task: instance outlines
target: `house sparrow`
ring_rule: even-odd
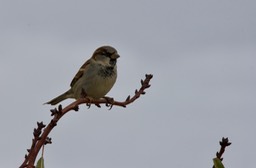
[[[118,58],[120,57],[116,49],[110,46],[102,46],[95,50],[91,58],[84,63],[79,70],[73,79],[70,84],[71,88],[67,91],[59,96],[45,103],[46,104],[55,105],[64,100],[68,98],[73,98],[78,99],[82,97],[86,97],[94,99],[99,99],[105,96],[110,90],[113,86],[116,80],[117,76],[117,68],[116,63]]]

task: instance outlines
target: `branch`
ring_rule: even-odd
[[[128,96],[125,101],[114,101],[114,99],[113,98],[105,97],[98,100],[95,100],[87,98],[83,98],[79,99],[62,109],[61,105],[58,106],[58,109],[54,109],[50,110],[53,117],[49,124],[47,126],[42,123],[44,122],[37,122],[37,128],[34,129],[34,139],[33,137],[31,148],[27,150],[28,154],[25,155],[25,159],[23,163],[21,164],[20,168],[34,168],[35,161],[38,154],[43,145],[52,143],[50,138],[48,136],[52,129],[56,126],[58,121],[68,112],[72,110],[77,111],[79,110],[79,105],[82,104],[86,104],[90,108],[91,104],[95,104],[96,106],[100,107],[100,104],[104,104],[111,109],[113,106],[117,106],[126,107],[126,105],[130,104],[140,97],[140,95],[144,95],[146,93],[145,90],[146,89],[150,87],[149,83],[153,76],[154,75],[148,74],[146,74],[144,80],[141,80],[141,87],[138,91],[137,88],[133,97]]]
[[[219,151],[217,152],[216,153],[216,158],[220,159],[222,161],[223,160],[222,155],[224,154],[225,150],[226,147],[231,145],[231,141],[230,143],[228,138],[224,138],[223,136],[222,141],[219,141],[219,143],[221,147]],[[215,166],[212,167],[215,168]]]

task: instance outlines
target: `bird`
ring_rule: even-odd
[[[90,59],[89,59],[82,65],[71,82],[69,90],[53,99],[45,103],[46,104],[55,105],[66,99],[71,98],[78,99],[80,98],[99,99],[105,96],[111,89],[115,83],[117,78],[117,60],[120,56],[115,48],[111,46],[101,46],[95,50]]]

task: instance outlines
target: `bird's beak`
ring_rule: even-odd
[[[115,53],[111,55],[111,59],[116,59],[120,57],[120,55],[116,53]]]

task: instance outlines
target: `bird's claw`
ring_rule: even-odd
[[[108,109],[111,110],[114,104],[114,99],[110,97],[108,97],[104,96],[106,97],[102,97],[107,101],[106,106],[110,108]]]

